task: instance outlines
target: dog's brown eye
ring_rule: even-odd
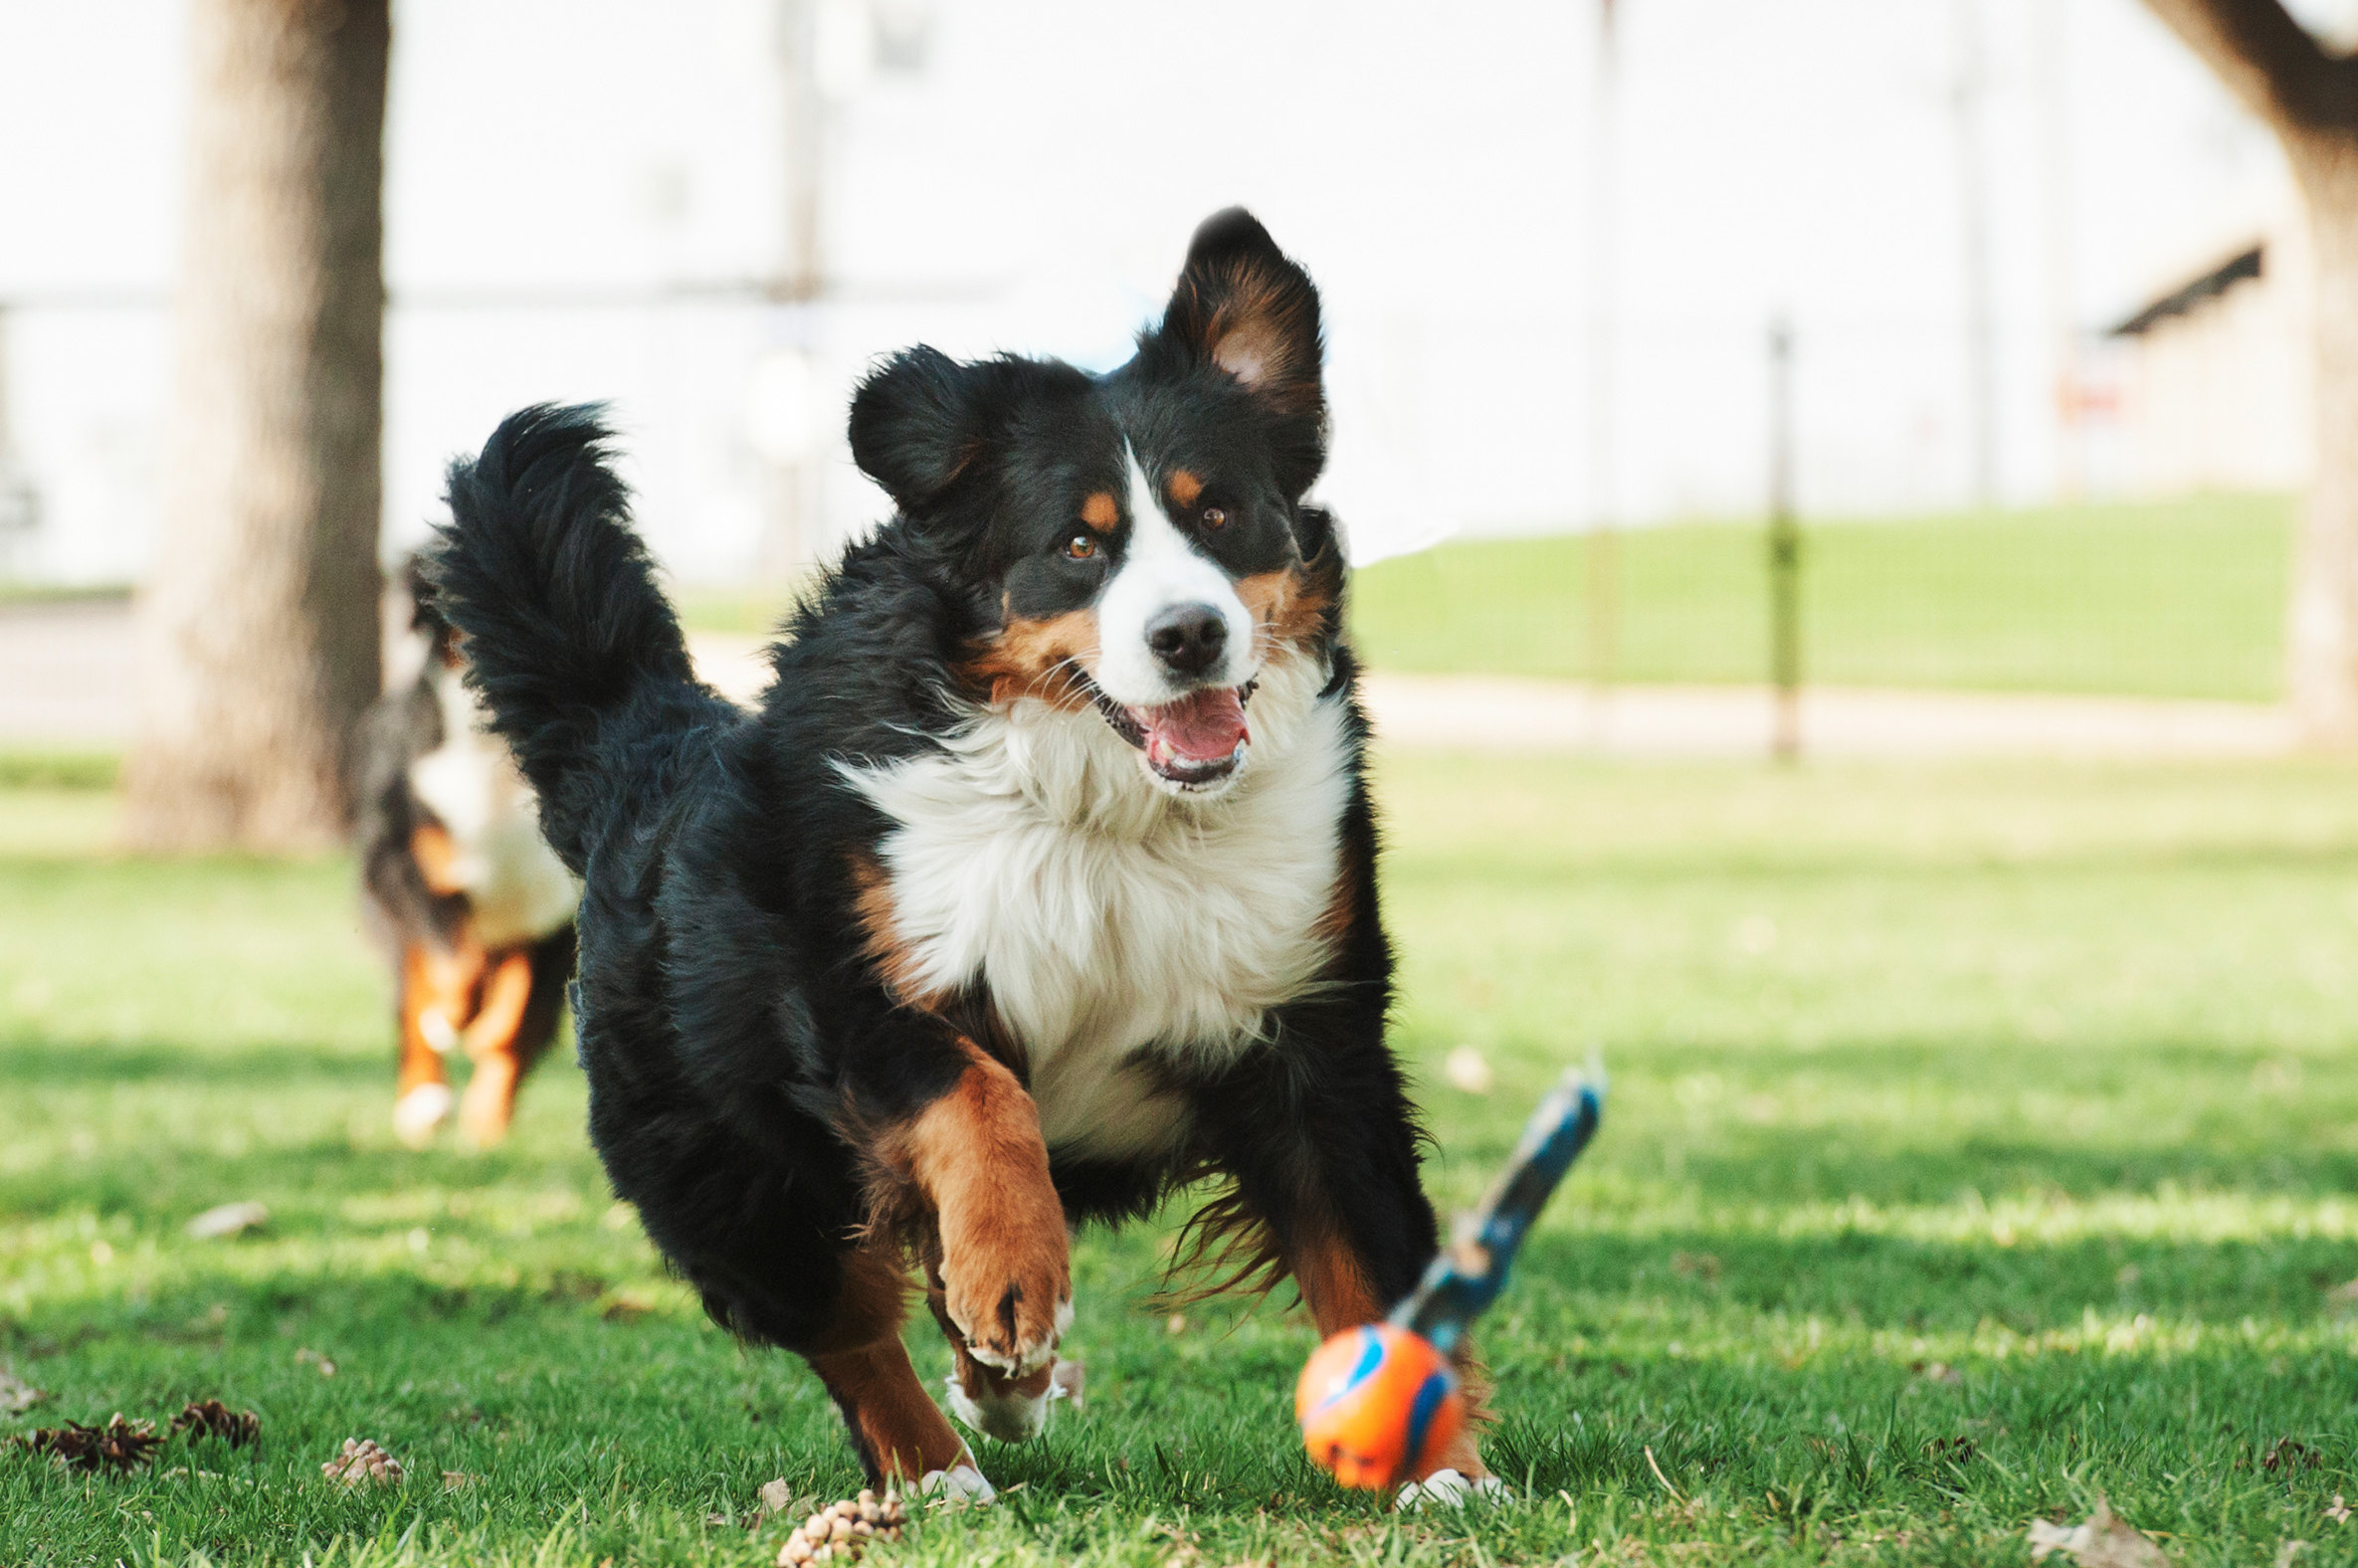
[[[1063,547],[1063,553],[1069,560],[1085,561],[1095,557],[1099,549],[1097,541],[1090,535],[1083,533],[1073,536]]]
[[[1225,527],[1228,521],[1227,513],[1219,507],[1206,507],[1201,514],[1201,521],[1204,527],[1215,531]]]

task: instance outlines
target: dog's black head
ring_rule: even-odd
[[[1163,321],[1141,335],[1132,361],[1101,378],[1058,362],[1006,357],[962,365],[925,346],[899,353],[864,383],[852,407],[851,442],[857,463],[892,495],[905,522],[943,548],[986,606],[986,630],[968,672],[996,705],[1031,699],[1078,711],[1093,706],[1168,788],[1213,792],[1235,775],[1251,738],[1243,704],[1272,660],[1315,655],[1340,589],[1340,563],[1323,516],[1300,501],[1324,464],[1325,426],[1318,296],[1310,281],[1246,211],[1232,208],[1199,228]]]

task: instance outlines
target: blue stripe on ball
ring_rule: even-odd
[[[1407,1442],[1404,1453],[1407,1461],[1412,1467],[1421,1456],[1432,1420],[1441,1408],[1450,1391],[1452,1379],[1447,1370],[1437,1370],[1428,1375],[1416,1394],[1410,1413]]]
[[[1313,1409],[1312,1415],[1326,1410],[1351,1393],[1377,1371],[1384,1357],[1384,1344],[1372,1327],[1363,1327],[1358,1330],[1362,1340],[1361,1356],[1347,1376],[1337,1382],[1332,1389]]]

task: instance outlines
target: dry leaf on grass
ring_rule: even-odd
[[[1462,1046],[1451,1053],[1445,1063],[1445,1073],[1452,1085],[1464,1092],[1474,1095],[1487,1095],[1494,1084],[1494,1074],[1482,1053],[1473,1046]]]
[[[200,1213],[187,1222],[184,1233],[194,1240],[227,1239],[267,1224],[270,1216],[267,1206],[254,1200],[224,1204]]]
[[[1085,1410],[1085,1364],[1080,1359],[1059,1358],[1054,1362],[1049,1398],[1068,1401],[1072,1411],[1078,1414]]]
[[[2061,1551],[2074,1559],[2080,1568],[2170,1568],[2170,1560],[2154,1542],[2112,1513],[2105,1499],[2099,1498],[2092,1514],[2080,1525],[2066,1527],[2042,1519],[2033,1519],[2028,1533],[2034,1561],[2044,1560],[2051,1552]]]
[[[759,1514],[764,1518],[785,1511],[792,1503],[793,1493],[790,1483],[781,1476],[761,1485],[758,1492]]]
[[[153,1431],[152,1421],[128,1422],[117,1412],[102,1429],[69,1421],[58,1429],[44,1429],[10,1441],[32,1453],[48,1453],[70,1470],[87,1472],[105,1470],[127,1472],[148,1467],[162,1441]]]
[[[367,1439],[346,1439],[338,1457],[322,1464],[320,1469],[323,1475],[349,1487],[367,1484],[398,1485],[404,1479],[405,1471],[398,1462],[375,1442]]]
[[[46,1392],[20,1381],[7,1371],[0,1369],[0,1415],[16,1415],[49,1398]]]
[[[877,1540],[898,1540],[906,1521],[900,1497],[890,1491],[880,1497],[874,1490],[863,1490],[856,1498],[840,1501],[811,1514],[779,1550],[777,1568],[798,1568],[827,1561],[856,1562],[868,1545]]]
[[[259,1441],[260,1419],[255,1412],[232,1412],[218,1399],[189,1403],[169,1426],[167,1436],[176,1437],[186,1431],[192,1441],[202,1438],[222,1438],[234,1449]]]
[[[2331,1503],[2324,1511],[2326,1516],[2331,1518],[2337,1523],[2346,1522],[2353,1511],[2346,1505],[2343,1495],[2337,1491]]]

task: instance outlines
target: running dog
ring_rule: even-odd
[[[1343,550],[1334,521],[1303,498],[1326,458],[1320,305],[1312,283],[1249,214],[1226,211],[1198,231],[1165,315],[1109,375],[1012,355],[967,364],[916,346],[873,371],[851,408],[852,454],[897,508],[875,535],[850,546],[782,628],[759,711],[743,713],[695,682],[677,619],[655,584],[594,410],[537,407],[511,416],[450,480],[452,518],[429,563],[442,610],[464,635],[470,674],[539,798],[547,840],[584,885],[576,1009],[593,1138],[617,1190],[723,1327],[803,1355],[832,1392],[871,1478],[988,1497],[976,1457],[924,1390],[899,1338],[912,1262],[954,1355],[947,1402],[969,1429],[1013,1442],[1040,1430],[1072,1304],[1068,1228],[1139,1218],[1188,1182],[1221,1184],[1195,1222],[1196,1257],[1234,1266],[1230,1283],[1291,1275],[1322,1333],[1371,1320],[1411,1287],[1436,1248],[1436,1218],[1419,1184],[1419,1128],[1384,1033],[1394,964],[1381,918],[1355,663],[1342,635]],[[1493,1487],[1468,1435],[1421,1479],[1430,1494]]]
[[[399,1052],[394,1119],[397,1136],[413,1148],[426,1145],[454,1108],[445,1060],[462,1047],[474,1066],[460,1113],[461,1131],[474,1146],[489,1147],[504,1139],[521,1079],[555,1038],[574,953],[575,882],[541,836],[536,805],[504,741],[490,733],[480,702],[464,683],[458,641],[412,565],[409,580],[416,676],[379,699],[364,723],[358,843],[370,919],[394,961]]]

